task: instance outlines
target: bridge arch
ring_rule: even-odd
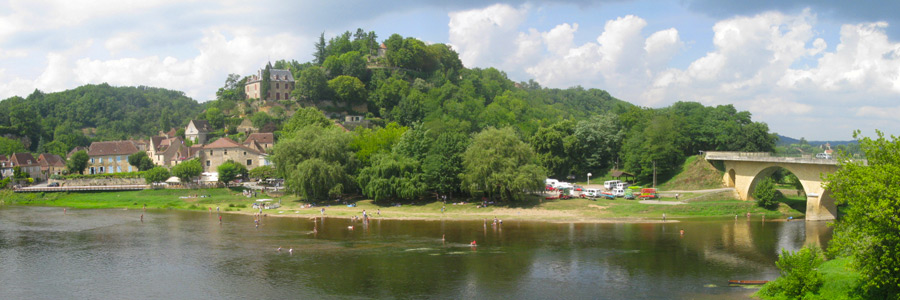
[[[780,169],[784,169],[788,171],[797,176],[795,171],[790,169],[793,167],[790,165],[772,165],[761,170],[753,177],[747,192],[747,200],[757,200],[753,197],[756,188],[759,183],[764,179],[771,176]],[[804,180],[800,180],[801,184],[803,188],[804,194],[810,194],[813,187],[808,187],[807,184],[811,182]],[[816,193],[812,192],[814,194]]]

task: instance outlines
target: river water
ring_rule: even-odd
[[[755,290],[728,286],[727,279],[772,280],[779,274],[774,263],[781,248],[795,250],[808,243],[826,246],[832,231],[824,222],[762,222],[756,218],[705,219],[659,224],[568,224],[510,221],[496,227],[481,221],[422,221],[373,219],[368,225],[344,219],[312,219],[291,217],[263,217],[257,229],[252,216],[223,214],[221,225],[215,212],[108,210],[70,210],[64,215],[61,208],[25,207],[0,207],[0,299],[210,299],[409,298],[492,299],[726,299],[745,298]],[[468,245],[474,240],[478,247]]]

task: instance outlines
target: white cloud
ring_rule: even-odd
[[[524,21],[529,7],[525,6],[518,8],[503,4],[495,4],[482,9],[469,10],[449,13],[449,41],[460,55],[460,59],[467,67],[482,66],[500,66],[506,54],[513,54],[508,51],[518,51],[516,47],[511,47],[519,36],[518,27]]]

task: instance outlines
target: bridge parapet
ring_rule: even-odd
[[[766,152],[737,152],[715,151],[707,151],[705,154],[705,160],[741,161],[769,162],[784,163],[815,164],[824,165],[837,165],[838,161],[835,158],[827,159],[814,158],[810,155],[803,155],[799,156],[795,155],[778,155]]]

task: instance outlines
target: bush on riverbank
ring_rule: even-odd
[[[755,295],[760,298],[768,300],[795,299],[799,298],[817,300],[831,300],[846,299],[850,300],[863,299],[862,295],[859,291],[859,281],[861,277],[859,273],[851,269],[852,258],[839,258],[820,263],[815,268],[821,276],[822,284],[816,293],[807,293],[800,296],[792,297],[782,294],[772,295],[772,290],[771,285],[777,285],[777,280],[764,285]]]

